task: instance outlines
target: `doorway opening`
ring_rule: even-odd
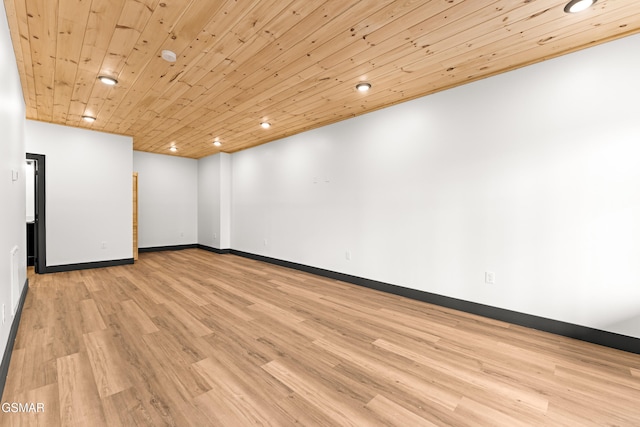
[[[27,213],[26,217],[27,225],[27,265],[33,265],[35,272],[41,274],[46,272],[46,202],[45,191],[46,187],[45,182],[45,155],[26,153],[26,160],[27,165],[26,172],[26,184]]]

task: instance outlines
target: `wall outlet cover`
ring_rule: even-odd
[[[485,283],[490,284],[495,284],[495,273],[490,271],[486,271],[485,274]]]

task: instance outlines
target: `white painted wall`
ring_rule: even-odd
[[[88,130],[26,120],[26,152],[46,155],[46,254],[47,266],[125,259],[132,257],[132,138]]]
[[[232,192],[231,188],[232,176],[232,168],[231,155],[226,153],[220,153],[220,238],[220,249],[226,249],[231,248],[231,210]]]
[[[0,3],[0,121],[2,154],[0,156],[0,199],[2,203],[0,210],[0,355],[4,354],[8,341],[11,325],[14,319],[12,304],[19,297],[26,279],[26,230],[25,171],[26,167],[24,138],[25,106],[5,12],[4,3]],[[12,289],[12,282],[10,253],[16,246],[18,251],[17,289]],[[12,175],[18,171],[18,178],[15,182]],[[6,314],[2,320],[2,306],[4,306]]]
[[[198,160],[192,159],[135,151],[133,157],[133,169],[139,173],[138,182],[138,192],[139,248],[193,244],[198,243]]]
[[[198,243],[209,247],[220,248],[220,155],[216,154],[198,160]]]
[[[231,207],[231,155],[226,153],[219,153],[198,160],[198,243],[207,246],[220,249],[230,249]]]
[[[640,338],[640,121],[638,115],[640,57],[640,34],[362,116],[237,153],[232,156],[232,248],[485,304]],[[496,272],[495,285],[484,282],[485,271]]]

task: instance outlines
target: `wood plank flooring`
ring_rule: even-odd
[[[196,249],[141,254],[135,265],[44,275],[32,275],[12,358],[2,402],[45,403],[42,413],[0,413],[0,426],[359,426],[632,426],[640,426],[640,356],[415,301],[231,255],[220,255]]]

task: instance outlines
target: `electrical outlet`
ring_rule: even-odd
[[[217,233],[214,233],[213,236],[214,240],[217,240]]]
[[[347,250],[345,253],[345,256],[346,260],[350,261],[351,259],[351,252]]]
[[[101,247],[102,249],[106,249],[107,245],[106,247],[106,242],[104,241],[102,242],[101,243]]]
[[[485,283],[490,284],[495,284],[495,273],[490,271],[486,271],[485,274]]]
[[[184,236],[184,232],[180,232],[180,237],[183,238]]]
[[[264,246],[267,246],[268,244],[268,243],[267,239],[264,239]]]

